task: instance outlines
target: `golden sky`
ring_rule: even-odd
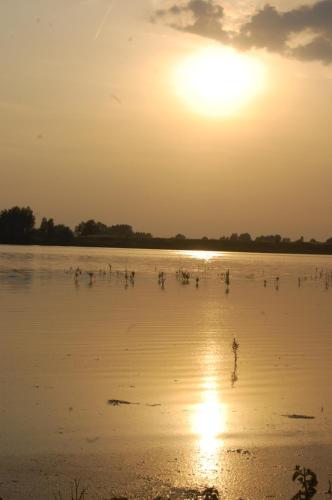
[[[188,236],[218,237],[223,234],[248,231],[253,234],[279,233],[293,237],[303,236],[325,239],[332,235],[331,161],[332,155],[331,125],[332,121],[332,13],[332,1],[309,2],[280,0],[267,9],[262,1],[144,0],[12,0],[1,3],[0,30],[0,112],[0,192],[1,208],[17,205],[31,205],[39,218],[44,215],[73,226],[84,219],[94,218],[108,224],[129,223],[137,230],[167,236],[182,232]]]

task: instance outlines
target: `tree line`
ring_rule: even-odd
[[[5,209],[0,212],[0,242],[12,244],[47,243],[59,243],[68,244],[73,240],[74,236],[73,232],[68,226],[61,224],[55,224],[53,219],[43,218],[39,228],[35,228],[35,215],[30,207],[20,207],[16,206],[9,209]]]
[[[76,227],[74,231],[69,227],[63,224],[55,224],[54,219],[43,217],[39,227],[36,227],[36,217],[30,207],[20,207],[16,206],[9,209],[5,209],[0,212],[0,242],[11,244],[70,244],[76,239],[83,238],[89,236],[106,236],[119,239],[136,238],[143,239],[152,237],[151,233],[135,232],[130,224],[118,224],[110,226],[92,219],[80,222]]]
[[[109,226],[99,221],[92,219],[80,222],[75,228],[74,231],[69,227],[63,224],[55,224],[54,219],[43,217],[39,227],[36,227],[36,219],[31,207],[20,207],[16,206],[9,209],[5,209],[0,212],[0,243],[27,244],[31,243],[38,244],[72,244],[74,241],[83,243],[88,237],[96,239],[100,237],[122,240],[126,239],[137,240],[147,240],[153,238],[152,234],[147,232],[135,232],[130,224],[117,224]],[[305,242],[304,237],[293,241],[287,237],[283,237],[279,234],[261,235],[254,238],[248,233],[233,233],[229,236],[221,236],[218,241],[235,245],[254,244],[263,244],[284,245],[300,244],[308,243],[312,245],[332,245],[332,237],[327,239],[325,242],[320,242],[314,239]],[[184,234],[178,233],[173,237],[164,239],[181,241],[187,239]],[[205,235],[200,239],[210,241]]]

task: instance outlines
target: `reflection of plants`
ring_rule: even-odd
[[[203,499],[206,500],[216,500],[220,499],[218,490],[212,487],[213,488],[207,488],[203,493]]]
[[[312,470],[304,468],[300,468],[300,466],[296,465],[292,480],[300,483],[301,487],[297,494],[291,500],[308,500],[314,497],[317,492],[316,487],[318,484],[317,476]]]
[[[82,488],[80,485],[80,479],[75,479],[71,488],[71,496],[67,499],[74,500],[85,500],[85,496],[88,490],[88,488]],[[60,490],[58,493],[54,495],[54,499],[57,500],[65,500],[65,498],[61,492]]]
[[[332,485],[330,479],[329,481],[329,488],[327,492],[324,494],[331,496],[332,496]]]
[[[234,367],[234,369],[231,375],[231,382],[233,388],[235,384],[238,380],[237,369],[237,364],[235,364]]]
[[[232,387],[234,387],[234,384],[238,381],[237,368],[238,353],[239,345],[235,338],[233,339],[232,348],[234,356],[234,364],[233,371],[231,375],[231,379]]]
[[[228,269],[225,276],[225,282],[227,286],[227,288],[230,284],[230,270]]]
[[[327,492],[324,494],[332,496],[332,485],[330,479],[329,481],[329,488]]]
[[[233,352],[236,360],[237,360],[237,353],[239,346],[239,345],[236,340],[235,338],[233,339],[232,348]]]

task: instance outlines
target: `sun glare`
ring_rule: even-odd
[[[187,250],[189,251],[184,250],[179,252],[183,257],[189,257],[193,259],[199,260],[203,260],[207,262],[219,257],[223,255],[223,253],[221,252],[210,251],[198,250]]]
[[[216,382],[212,377],[208,377],[203,385],[202,402],[196,406],[193,416],[193,432],[199,437],[200,465],[201,472],[208,473],[215,470],[220,449],[223,443],[222,436],[226,432],[227,424],[227,407],[220,402]]]
[[[265,74],[263,65],[256,59],[250,56],[236,52],[232,49],[221,47],[204,49],[179,62],[174,73],[175,89],[180,98],[194,111],[204,115],[214,117],[233,115],[265,88]]]

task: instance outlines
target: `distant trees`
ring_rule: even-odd
[[[58,224],[60,225],[55,225],[54,230],[54,240],[57,242],[66,244],[70,243],[73,239],[74,238],[74,234],[72,230],[67,226],[62,224]]]
[[[76,234],[80,236],[84,236],[107,235],[116,238],[132,238],[135,234],[131,225],[125,224],[120,224],[109,226],[101,222],[97,222],[93,219],[91,219],[86,221],[82,221],[75,229]],[[138,233],[141,237],[150,235],[150,233]]]
[[[134,234],[135,238],[142,239],[151,239],[153,237],[151,233],[145,232],[135,232]]]
[[[260,236],[256,237],[255,242],[262,243],[273,243],[278,244],[280,243],[282,239],[281,235],[277,234],[276,235],[272,235]]]
[[[30,207],[21,207],[16,206],[9,209],[5,209],[0,212],[0,241],[4,243],[29,243],[35,222],[35,217]]]
[[[105,234],[107,233],[108,227],[104,224],[100,222],[96,222],[94,219],[90,219],[86,221],[82,221],[79,225],[76,226],[75,231],[78,234],[82,236]]]
[[[229,239],[230,241],[235,242],[251,242],[252,240],[251,235],[248,233],[241,233],[239,236],[238,233],[232,233]]]
[[[232,242],[237,242],[239,238],[238,235],[238,233],[232,233],[229,239]]]
[[[117,224],[109,226],[99,221],[92,219],[80,222],[75,229],[75,233],[66,225],[55,223],[53,218],[43,217],[39,228],[35,228],[35,217],[31,208],[14,206],[14,207],[0,211],[0,243],[19,244],[23,243],[46,244],[70,244],[77,235],[80,244],[80,237],[97,236],[103,236],[120,240],[128,239],[139,240],[150,239],[154,236],[148,232],[135,232],[130,224]],[[287,237],[283,237],[279,234],[261,235],[254,239],[248,232],[242,233],[233,233],[229,236],[220,236],[219,241],[225,243],[225,248],[234,249],[260,249],[262,244],[267,244],[266,250],[273,251],[268,245],[285,245],[282,249],[287,249],[286,245],[290,245],[297,251],[301,251],[301,245],[311,245],[317,247],[321,245],[332,246],[332,237],[328,238],[325,243],[312,239],[305,241],[303,236],[293,241]],[[186,236],[182,233],[178,233],[169,240],[185,240]],[[213,241],[206,236],[202,236],[201,241]],[[131,241],[130,246],[136,246]]]
[[[134,236],[134,232],[132,226],[127,224],[119,224],[111,226],[108,230],[108,234],[113,237],[122,238],[131,238]]]
[[[291,243],[291,239],[286,237],[282,237],[282,236],[278,234],[272,235],[265,235],[257,236],[254,240],[250,234],[250,233],[244,232],[246,233],[233,233],[228,237],[223,235],[218,240],[222,242],[243,243],[250,243],[248,242],[257,243],[272,243],[276,244],[285,243]],[[332,237],[331,240],[332,242]]]
[[[60,243],[67,244],[71,242],[74,236],[73,232],[69,227],[62,224],[55,225],[53,219],[48,219],[44,217],[41,222],[40,228],[37,232],[37,235],[43,243]]]
[[[39,230],[40,235],[45,239],[52,238],[54,234],[54,227],[55,229],[54,220],[52,219],[48,219],[45,217],[44,217],[41,222],[41,224]]]
[[[5,243],[19,244],[26,243],[52,243],[56,244],[61,243],[68,244],[73,238],[73,233],[70,228],[64,225],[55,225],[52,218],[48,219],[44,217],[41,222],[39,229],[35,229],[35,217],[30,207],[20,207],[16,206],[9,209],[0,211],[0,242]]]
[[[251,242],[252,240],[251,235],[248,233],[243,233],[239,235],[239,241],[247,242]]]

